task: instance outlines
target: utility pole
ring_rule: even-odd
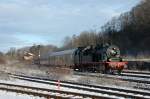
[[[40,66],[40,60],[41,56],[40,47],[42,46],[38,45],[38,56],[39,64]]]

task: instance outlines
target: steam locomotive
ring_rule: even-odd
[[[126,63],[122,61],[122,57],[120,55],[120,51],[118,47],[114,45],[104,44],[100,44],[102,45],[91,46],[83,47],[79,47],[74,49],[62,51],[56,52],[52,52],[41,55],[40,56],[39,62],[41,65],[56,66],[62,67],[60,66],[67,67],[73,69],[75,70],[73,71],[78,71],[83,72],[87,71],[94,72],[111,73],[114,73],[116,70],[119,74],[123,70]]]

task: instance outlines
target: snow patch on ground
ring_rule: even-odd
[[[143,86],[141,87],[145,86],[144,88],[146,87],[150,88],[149,86],[150,86],[150,85],[149,85],[144,86],[146,85],[140,84],[140,85],[137,83],[132,82],[124,81],[118,78],[118,79],[108,77],[104,76],[102,75],[104,74],[99,74],[98,73],[99,77],[94,77],[84,76],[74,75],[73,73],[67,74],[63,74],[60,69],[56,68],[54,69],[56,70],[54,70],[48,66],[41,66],[25,64],[18,62],[12,62],[14,63],[10,63],[6,65],[0,65],[0,71],[4,71],[16,74],[19,74],[31,76],[42,77],[50,79],[59,80],[69,81],[81,83],[88,84],[94,84],[108,86],[124,87],[131,88],[136,88]],[[0,79],[12,81],[15,79],[10,78],[8,75],[2,74],[0,72]],[[59,71],[56,71],[57,70]]]
[[[46,99],[43,97],[38,97],[30,95],[22,94],[11,92],[5,91],[1,91],[0,89],[0,99]]]

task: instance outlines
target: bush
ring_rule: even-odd
[[[6,59],[4,57],[0,57],[0,64],[5,64],[6,63]]]

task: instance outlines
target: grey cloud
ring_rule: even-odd
[[[0,40],[0,45],[4,47],[9,46],[18,46],[32,44],[32,42],[21,40],[21,38],[17,38],[15,35],[19,34],[17,33],[23,34],[36,35],[37,37],[41,37],[44,41],[45,39],[51,43],[55,42],[57,41],[52,38],[56,38],[60,40],[61,39],[67,35],[71,36],[71,35],[80,33],[80,32],[85,30],[92,29],[94,24],[95,25],[101,26],[106,22],[113,16],[119,15],[120,13],[124,11],[125,10],[116,10],[119,9],[123,6],[129,6],[130,9],[132,7],[125,2],[128,2],[132,0],[78,0],[1,0],[0,3],[0,35],[1,33]],[[131,1],[135,1],[137,0],[133,0]]]

